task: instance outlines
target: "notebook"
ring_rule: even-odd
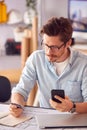
[[[76,128],[83,127],[87,127],[87,114],[73,114],[69,113],[71,114],[67,113],[69,114],[41,114],[36,116],[37,123],[40,129],[41,128]]]

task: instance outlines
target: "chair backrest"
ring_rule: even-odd
[[[0,102],[5,102],[9,100],[11,96],[11,84],[8,78],[4,76],[0,76]]]

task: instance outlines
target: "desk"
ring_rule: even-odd
[[[25,107],[24,112],[28,115],[30,116],[31,114],[33,117],[33,118],[24,122],[25,123],[22,123],[14,127],[11,127],[0,125],[0,130],[20,130],[18,129],[23,130],[40,130],[38,127],[34,116],[38,114],[39,113],[40,114],[41,113],[45,114],[43,113],[51,113],[49,112],[53,113],[51,112],[56,113],[56,111],[54,110],[41,108],[27,107]],[[9,105],[4,104],[0,104],[0,112],[8,112],[9,110]],[[70,128],[66,129],[65,130],[87,130],[87,128],[77,128],[69,129]],[[51,129],[52,130],[64,130],[63,128],[59,129]],[[50,129],[46,129],[46,130],[50,130]]]

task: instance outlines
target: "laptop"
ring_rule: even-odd
[[[79,128],[83,127],[87,127],[87,114],[73,114],[69,113],[67,114],[42,114],[36,115],[37,125],[38,123],[39,128],[44,128],[42,129],[46,128],[50,128],[48,129],[53,128],[77,128],[81,127]]]

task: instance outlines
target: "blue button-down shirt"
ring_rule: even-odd
[[[40,97],[39,99],[41,108],[42,107],[50,107],[49,100],[51,97],[51,90],[54,89],[64,89],[66,97],[67,96],[69,96],[70,99],[75,102],[82,102],[87,101],[87,56],[80,53],[74,50],[70,49],[71,52],[70,57],[69,63],[66,68],[61,75],[58,76],[56,73],[55,68],[53,63],[48,61],[43,50],[38,50],[32,53],[27,60],[26,65],[23,70],[22,75],[19,82],[16,87],[13,88],[12,92],[17,92],[21,94],[25,97],[25,101],[26,100],[30,91],[33,87],[36,81],[38,82],[38,86],[40,93]]]

